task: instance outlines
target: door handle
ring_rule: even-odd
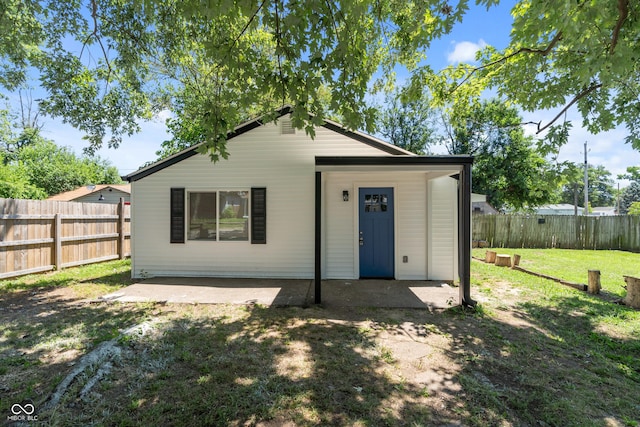
[[[359,245],[362,246],[364,245],[364,240],[362,236],[360,236],[359,241]]]

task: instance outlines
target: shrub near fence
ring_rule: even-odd
[[[0,199],[0,279],[91,263],[124,258],[130,255],[130,207],[121,200],[120,204],[81,203],[43,200],[26,200]]]
[[[640,216],[581,216],[557,215],[474,215],[472,233],[474,241],[486,241],[491,247],[525,248],[603,249],[613,249],[640,252]]]

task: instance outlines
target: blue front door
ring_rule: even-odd
[[[360,278],[394,278],[394,221],[393,188],[359,188],[359,254]]]

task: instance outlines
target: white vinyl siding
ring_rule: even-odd
[[[429,181],[428,190],[428,215],[430,234],[428,242],[428,264],[429,268],[428,275],[430,280],[453,280],[458,277],[457,273],[457,182],[454,178],[444,177]]]
[[[196,155],[134,182],[132,186],[132,211],[133,277],[170,275],[186,276],[313,278],[314,271],[315,156],[388,155],[382,151],[325,128],[318,128],[314,140],[301,131],[291,135],[281,135],[279,125],[269,124],[244,133],[228,142],[230,158],[213,164],[207,155]],[[186,192],[212,191],[216,189],[243,190],[254,187],[265,187],[267,191],[267,244],[255,246],[246,241],[225,242],[187,241],[183,244],[170,244],[169,189],[173,187],[184,188]]]

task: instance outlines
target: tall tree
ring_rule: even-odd
[[[519,0],[512,9],[513,21],[510,44],[501,51],[489,46],[478,53],[479,65],[462,64],[445,70],[435,81],[428,73],[414,73],[414,86],[417,90],[423,84],[431,84],[439,98],[446,99],[456,96],[462,105],[468,104],[468,98],[478,97],[485,88],[495,88],[498,94],[518,104],[526,111],[555,110],[556,114],[549,122],[537,122],[538,134],[548,130],[558,144],[566,140],[568,123],[561,123],[569,108],[576,108],[582,118],[584,126],[593,133],[609,130],[620,125],[626,126],[628,133],[625,141],[640,150],[640,70],[638,63],[640,48],[640,2],[628,0],[592,1],[560,0]]]
[[[588,199],[591,206],[613,206],[615,203],[615,195],[614,182],[609,171],[602,165],[595,166],[588,165],[587,173],[588,181]],[[561,202],[571,204],[577,199],[580,206],[584,205],[584,166],[580,164],[573,164],[572,175],[563,186],[561,192]]]
[[[568,108],[577,107],[587,128],[594,133],[624,124],[628,130],[627,142],[640,149],[640,70],[637,65],[640,2],[630,0],[594,1],[558,0],[519,0],[513,8],[514,21],[509,46],[501,51],[489,46],[479,54],[480,66],[461,65],[438,73],[422,62],[432,41],[450,31],[467,10],[470,0],[446,1],[367,0],[353,1],[321,0],[212,0],[121,1],[1,0],[0,25],[4,32],[0,42],[0,85],[11,91],[23,85],[32,69],[47,94],[39,106],[44,113],[59,116],[86,134],[91,148],[99,148],[105,139],[110,146],[117,146],[124,135],[138,131],[140,119],[146,119],[159,109],[184,109],[204,133],[204,141],[212,154],[225,156],[224,136],[245,118],[242,113],[249,105],[268,117],[287,100],[294,105],[293,123],[313,134],[313,126],[326,117],[326,109],[318,100],[318,87],[331,86],[330,107],[341,116],[346,126],[372,131],[376,109],[367,103],[367,93],[385,87],[399,64],[411,71],[411,95],[417,99],[426,86],[438,102],[456,97],[458,108],[469,107],[468,97],[477,97],[488,86],[529,111],[555,109],[558,115],[549,123],[539,123],[539,133],[548,130],[549,142],[560,143],[566,139],[568,123],[557,125]],[[198,93],[198,103],[183,102],[184,93]],[[475,0],[476,5],[493,6],[498,0]]]
[[[87,156],[77,157],[68,147],[59,147],[52,141],[41,138],[37,142],[22,148],[17,154],[16,159],[9,165],[14,167],[14,172],[31,185],[41,189],[49,196],[74,189],[87,184],[116,184],[122,182],[118,174],[118,170],[107,161],[95,156]]]
[[[41,138],[39,141],[20,150],[14,163],[16,173],[25,178],[28,183],[43,190],[48,196],[71,190],[89,184],[108,184],[121,182],[117,169],[107,161],[95,156],[87,156],[77,157],[68,147],[59,147],[51,141]]]
[[[293,124],[313,134],[313,126],[327,116],[318,92],[323,85],[331,87],[330,108],[342,117],[346,126],[373,131],[375,108],[367,104],[367,92],[383,87],[397,64],[413,69],[424,56],[432,40],[450,31],[454,23],[459,22],[467,8],[467,0],[461,0],[454,7],[441,0],[414,1],[390,0],[338,1],[334,0],[263,0],[213,1],[185,0],[147,1],[91,0],[87,2],[3,0],[0,24],[4,32],[0,47],[0,84],[9,89],[17,88],[27,80],[28,70],[35,69],[47,96],[39,105],[44,113],[61,117],[86,134],[91,147],[98,149],[106,138],[110,146],[117,146],[124,135],[139,130],[138,122],[162,108],[183,109],[196,127],[204,132],[203,141],[214,156],[225,154],[224,136],[245,118],[243,114],[249,106],[273,119],[274,110],[286,102],[293,103]],[[481,0],[482,4],[493,4],[496,0]],[[374,75],[383,76],[372,83]]]
[[[379,122],[379,132],[390,142],[406,150],[422,155],[429,152],[429,148],[435,141],[435,118],[434,113],[428,101],[410,99],[402,93],[403,89],[399,88],[385,96],[385,104],[380,107],[381,111]]]
[[[640,202],[640,181],[633,181],[630,185],[623,189],[620,199],[620,214],[627,214],[632,204],[636,202]]]
[[[533,138],[525,136],[518,111],[497,99],[493,99],[476,105],[464,115],[443,115],[444,133],[441,140],[450,154],[469,154],[474,156],[473,177],[473,191],[487,195],[488,202],[498,209],[512,208],[517,210],[531,208],[548,202],[557,185],[557,174],[555,168],[544,158],[544,153],[540,152]]]

